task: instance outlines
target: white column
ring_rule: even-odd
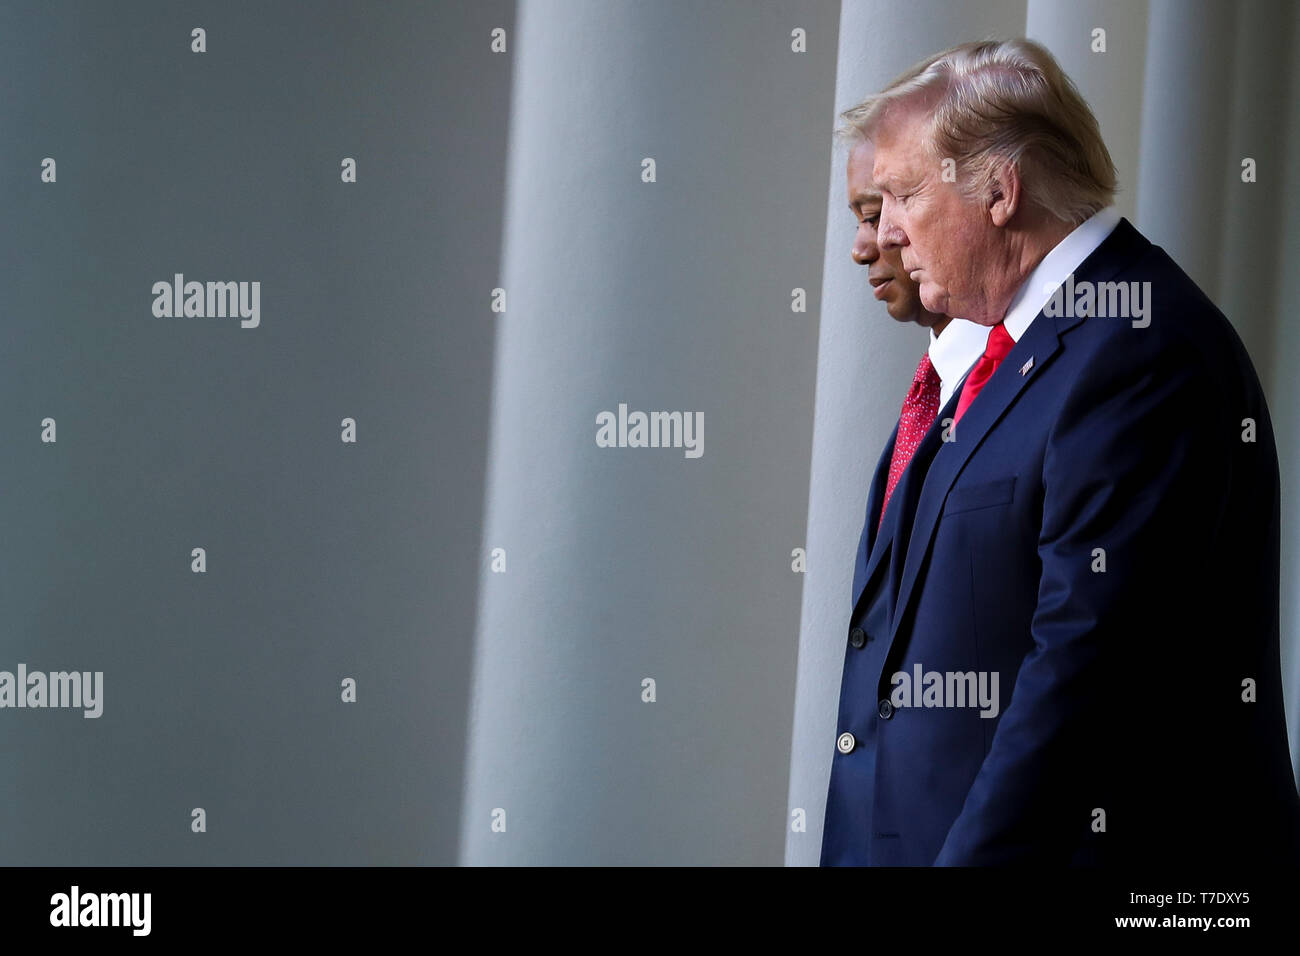
[[[1139,168],[1137,227],[1152,241],[1163,247],[1213,300],[1218,298],[1224,171],[1227,148],[1223,122],[1230,104],[1230,71],[1223,67],[1233,54],[1232,14],[1230,5],[1218,0],[1151,0],[1148,17],[1146,69],[1142,97],[1141,158]]]
[[[1113,0],[1029,0],[1025,35],[1048,48],[1088,102],[1100,124],[1102,134],[1117,168],[1119,188],[1115,203],[1121,214],[1136,222],[1139,157],[1142,112],[1140,108],[1147,43],[1147,3],[1143,0],[1120,2]],[[1094,30],[1104,30],[1104,52],[1094,50]]]
[[[833,91],[836,8],[823,2],[783,10],[749,3],[525,1],[511,40],[514,77],[502,276],[508,311],[498,319],[485,538],[472,544],[484,561],[460,853],[465,864],[780,864],[784,845],[791,709],[802,577],[791,570],[791,550],[804,544],[827,142],[823,137]],[[703,455],[692,459],[683,448],[597,448],[596,415],[622,403],[631,410],[703,413]],[[791,312],[791,289],[808,290],[809,311]],[[506,549],[506,574],[487,570],[493,548]],[[809,53],[790,50],[794,28],[807,29]],[[641,181],[645,157],[655,159],[657,182]],[[642,702],[644,677],[656,681],[656,702]],[[493,810],[505,810],[506,832],[492,832]]]
[[[1224,218],[1220,229],[1208,229],[1222,237],[1218,304],[1241,334],[1270,396],[1274,385],[1269,359],[1277,319],[1287,313],[1275,311],[1274,295],[1280,275],[1294,270],[1294,260],[1279,256],[1279,240],[1288,210],[1285,187],[1288,165],[1295,166],[1295,153],[1286,153],[1284,130],[1295,132],[1287,120],[1289,88],[1284,81],[1294,49],[1290,26],[1295,20],[1292,0],[1256,0],[1234,8],[1233,53],[1229,64],[1209,61],[1201,66],[1224,82],[1231,80],[1231,105],[1222,116],[1215,117],[1218,134],[1224,140],[1223,161],[1218,180]],[[1242,182],[1242,160],[1248,157],[1255,161],[1256,182]],[[1188,205],[1194,207],[1197,201],[1189,195]]]

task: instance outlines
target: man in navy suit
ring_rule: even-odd
[[[851,147],[846,162],[849,209],[860,224],[850,253],[855,262],[868,267],[867,277],[876,298],[886,303],[888,315],[901,322],[911,322],[930,330],[930,340],[903,404],[899,422],[888,439],[876,465],[867,498],[867,510],[859,542],[853,585],[854,596],[862,594],[869,571],[890,569],[899,523],[895,520],[912,484],[906,479],[917,448],[923,446],[922,460],[936,447],[942,425],[939,409],[947,405],[949,418],[955,406],[956,390],[968,370],[982,354],[988,331],[981,326],[924,309],[918,287],[903,268],[897,246],[882,251],[877,234],[882,198],[871,179],[875,149],[870,140],[859,139],[850,128],[841,131]],[[880,641],[868,647],[869,636],[880,628],[851,625],[845,660],[845,684],[852,684],[858,671],[880,670]],[[876,586],[866,598],[858,617],[874,621],[887,617],[892,590]],[[865,706],[873,714],[877,703],[847,695],[841,701],[840,726],[857,725],[856,712]],[[862,760],[837,764],[837,769],[848,774],[865,766]],[[855,787],[831,786],[832,799],[838,793],[852,794]],[[853,816],[856,806],[851,802],[835,811]],[[922,435],[919,446],[907,437],[908,431]],[[869,752],[866,738],[859,745],[859,757]],[[849,740],[842,734],[837,746],[845,747]],[[895,501],[893,512],[886,509],[886,501]],[[901,559],[892,567],[901,572]]]
[[[822,849],[823,865],[1188,864],[1300,863],[1300,802],[1288,751],[1279,661],[1279,471],[1269,413],[1251,362],[1232,326],[1178,266],[1111,208],[1116,173],[1089,107],[1046,50],[1028,40],[967,43],[922,62],[844,117],[874,148],[872,179],[883,195],[878,231],[881,251],[897,250],[928,311],[966,317],[989,330],[983,355],[918,446],[885,511],[891,552],[859,561]]]

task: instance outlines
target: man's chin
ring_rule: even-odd
[[[888,314],[896,321],[900,323],[907,323],[918,322],[925,314],[919,299],[913,296],[895,298],[886,302]]]
[[[946,314],[945,303],[940,289],[931,285],[927,280],[923,280],[919,288],[919,296],[921,303],[927,311],[936,314]]]
[[[919,303],[914,297],[899,295],[897,290],[890,290],[894,293],[885,299],[886,310],[893,320],[903,323],[914,321],[920,312]]]

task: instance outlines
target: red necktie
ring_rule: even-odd
[[[1000,363],[1014,346],[1015,342],[1005,328],[1003,323],[999,323],[990,330],[985,351],[966,379],[961,393],[953,420],[953,425],[957,423],[998,367]]]
[[[903,403],[878,525],[883,522],[884,513],[893,491],[921,440],[938,414],[941,385],[939,377],[926,352],[919,363],[910,389]]]

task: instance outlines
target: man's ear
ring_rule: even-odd
[[[990,193],[988,199],[988,209],[991,220],[995,226],[1003,227],[1013,218],[1018,208],[1021,195],[1021,182],[1018,168],[1014,163],[1004,162],[996,168],[990,187]]]

